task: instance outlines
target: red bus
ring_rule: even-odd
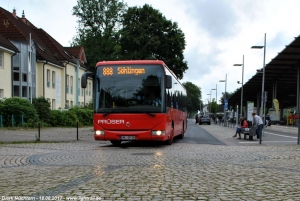
[[[96,73],[86,72],[82,75],[81,88],[86,88],[88,76],[93,78],[94,126],[95,133],[94,140],[108,140],[114,145],[120,145],[122,141],[131,141],[135,140],[150,141],[162,141],[168,144],[172,144],[173,138],[177,136],[182,139],[187,128],[187,107],[186,109],[187,95],[186,90],[178,80],[172,71],[166,65],[163,61],[157,60],[133,60],[129,61],[109,61],[97,62],[95,72]]]

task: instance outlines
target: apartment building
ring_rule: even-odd
[[[67,109],[75,105],[82,106],[89,103],[92,99],[92,79],[88,79],[87,89],[82,89],[80,85],[81,76],[86,70],[85,64],[86,60],[84,49],[83,47],[64,47],[60,44],[46,32],[42,29],[36,27],[26,18],[23,10],[22,17],[18,17],[15,9],[11,12],[0,7],[0,98],[8,98],[16,96],[28,99],[30,101],[34,98],[39,97],[43,97],[47,99],[51,105],[51,109]]]

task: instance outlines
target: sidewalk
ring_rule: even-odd
[[[272,125],[265,128],[265,130],[269,130],[269,131],[271,130],[283,132],[294,134],[298,134],[298,127],[293,126],[279,125]],[[235,129],[236,124],[234,123],[229,123],[229,126],[224,126],[229,128],[233,128]],[[212,125],[215,125],[213,122]],[[220,126],[222,126],[221,124]]]
[[[77,128],[62,128],[52,127],[50,128],[41,128],[40,131],[40,140],[43,141],[51,141],[56,142],[69,141],[69,142],[73,141],[77,141]],[[30,141],[34,141],[38,138],[38,134],[39,134],[38,128],[33,129],[21,128],[11,129],[3,128],[1,129],[0,130],[0,142],[11,142]],[[86,127],[84,128],[78,128],[78,140],[85,141],[94,141],[94,134],[93,127]]]
[[[284,132],[289,133],[298,134],[298,127],[289,126],[279,125],[272,125],[270,126],[269,126],[265,129],[268,130],[272,130]]]

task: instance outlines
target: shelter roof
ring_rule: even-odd
[[[298,72],[300,61],[300,37],[297,37],[288,45],[274,58],[267,64],[265,66],[265,72],[264,91],[267,91],[267,98],[266,107],[271,109],[272,105],[272,101],[274,98],[278,99],[281,108],[294,107],[296,106],[297,98],[297,86]],[[243,85],[243,105],[245,105],[247,101],[253,101],[256,107],[257,98],[258,96],[260,101],[261,94],[262,88],[262,81],[263,77],[262,68],[260,73],[259,71]],[[241,87],[228,99],[229,106],[240,105],[241,99]],[[276,88],[276,91],[273,90]]]

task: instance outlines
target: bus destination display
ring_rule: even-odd
[[[117,67],[117,74],[122,75],[129,75],[131,74],[136,75],[145,74],[146,72],[145,68],[140,68],[124,67]],[[112,67],[103,67],[103,76],[110,76],[114,75],[115,71],[114,73],[114,68]]]

